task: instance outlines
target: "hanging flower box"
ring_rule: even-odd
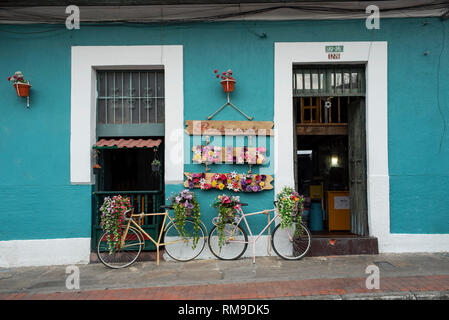
[[[25,81],[23,75],[21,71],[17,71],[12,77],[8,77],[7,80],[13,83],[13,87],[15,88],[16,92],[19,97],[29,97],[30,88],[31,86],[28,81]]]
[[[28,83],[15,83],[14,86],[16,90],[17,95],[20,97],[29,97],[29,94],[31,85]]]
[[[220,82],[222,85],[223,89],[225,93],[233,92],[234,90],[234,85],[236,81],[233,77],[232,75],[232,71],[230,69],[227,71],[223,71],[221,75],[219,74],[217,69],[215,69],[214,72],[216,74],[216,78],[220,78],[221,76],[221,80]]]
[[[151,164],[152,170],[154,172],[159,172],[161,163],[160,162],[159,160],[153,160]]]
[[[227,79],[225,80],[220,81],[222,85],[223,89],[225,93],[232,92],[234,91],[234,85],[236,81],[234,80]]]

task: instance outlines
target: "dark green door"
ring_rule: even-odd
[[[360,98],[348,105],[348,139],[349,173],[350,204],[351,218],[351,232],[363,236],[369,235],[368,225],[367,202],[367,174],[366,151],[366,119],[365,98]]]

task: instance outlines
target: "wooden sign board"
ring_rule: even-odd
[[[208,121],[204,120],[186,120],[186,127],[185,132],[190,135],[210,135],[208,136],[217,135],[244,136],[258,135],[273,136],[274,134],[273,130],[274,122],[272,121],[217,121],[212,120]]]

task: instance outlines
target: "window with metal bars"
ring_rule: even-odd
[[[119,70],[112,71],[108,70],[97,70],[97,135],[102,136],[121,135],[119,136],[136,135],[141,135],[146,136],[150,135],[163,136],[163,125],[165,121],[165,109],[164,70],[125,71]]]
[[[295,97],[318,96],[324,97],[347,96],[364,96],[366,88],[365,75],[365,67],[358,65],[335,65],[330,66],[326,65],[302,65],[293,67],[293,94]]]

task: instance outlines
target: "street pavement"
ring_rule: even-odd
[[[158,267],[154,261],[138,262],[126,269],[110,269],[99,263],[75,266],[79,269],[79,288],[69,289],[75,282],[71,281],[74,274],[71,266],[26,267],[20,268],[0,268],[0,300],[93,300],[102,299],[139,300],[143,299],[160,300],[202,300],[265,299],[388,300],[449,300],[449,253],[414,253],[412,254],[391,254],[315,257],[307,257],[297,261],[288,261],[275,257],[257,257],[254,265],[251,258],[232,261],[208,260],[197,260],[184,263],[163,260]],[[379,272],[379,288],[369,288],[369,284],[375,284],[373,277],[376,273],[367,273],[367,269]]]

